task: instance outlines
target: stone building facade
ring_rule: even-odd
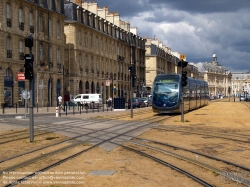
[[[244,95],[248,95],[249,98],[250,90],[250,69],[249,71],[245,73],[241,73],[237,72],[237,73],[232,72],[232,95],[237,96]]]
[[[216,54],[213,54],[212,61],[213,62],[206,62],[204,63],[200,62],[196,64],[198,68],[198,69],[204,76],[204,80],[208,82],[210,96],[216,96],[220,95],[224,96],[228,96],[231,94],[232,88],[231,82],[232,76],[231,72],[227,70],[227,68],[223,66],[218,63]]]
[[[77,1],[73,2],[65,2],[65,21],[64,28],[66,39],[65,57],[64,72],[67,73],[65,77],[65,84],[71,94],[76,95],[80,93],[98,93],[102,94],[105,100],[110,97],[122,97],[129,98],[130,86],[130,73],[128,69],[131,64],[134,64],[136,70],[137,80],[141,82],[145,82],[145,40],[130,31],[130,24],[120,20],[119,13],[109,12],[107,7],[101,8],[94,2],[86,2]]]
[[[63,0],[2,0],[0,7],[0,40],[3,46],[0,50],[0,91],[0,102],[10,107],[16,104],[20,105],[24,105],[24,101],[21,96],[23,90],[30,90],[29,81],[17,81],[17,72],[24,72],[24,62],[25,54],[29,54],[29,49],[25,45],[24,39],[31,34],[33,35],[34,43],[32,50],[34,57],[34,88],[32,92],[34,96],[34,103],[43,106],[48,104],[51,106],[57,104],[57,97],[62,91],[62,75],[58,72],[58,68],[63,61],[64,57],[65,39],[63,32],[64,16]]]

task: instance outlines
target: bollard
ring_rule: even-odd
[[[2,114],[4,114],[5,113],[4,108],[5,108],[5,104],[3,102],[2,104]]]
[[[81,113],[81,105],[80,107],[80,115]]]
[[[49,103],[47,103],[47,112],[49,112]]]
[[[15,104],[16,106],[16,114],[17,112],[17,103]]]
[[[37,114],[38,112],[38,102],[37,104]]]
[[[73,104],[72,108],[73,106],[73,115],[75,115],[75,110],[74,112],[75,108],[74,110],[75,106]]]
[[[59,107],[56,107],[56,117],[60,116],[58,115],[59,111]]]

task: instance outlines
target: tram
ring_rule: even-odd
[[[188,77],[186,86],[182,88],[181,75],[177,74],[160,74],[155,77],[152,88],[152,106],[153,112],[161,114],[162,113],[169,113],[167,114],[176,113],[181,113],[181,96],[183,92],[184,110],[185,113],[192,110],[208,105],[209,96],[208,91],[208,85],[206,81],[194,79],[195,78]]]

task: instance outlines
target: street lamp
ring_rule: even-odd
[[[112,74],[114,73],[110,73],[110,79],[112,82],[112,106],[113,108],[114,94],[114,85],[115,75]]]

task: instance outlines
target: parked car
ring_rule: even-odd
[[[152,106],[152,98],[150,97],[143,97],[142,100],[143,100],[147,107]]]
[[[146,107],[146,104],[142,98],[136,97],[138,98],[133,98],[132,100],[132,104],[133,108],[137,108]],[[130,110],[131,107],[131,103],[129,99],[128,101],[128,107]]]
[[[244,96],[240,96],[240,101],[246,101],[246,98]]]

